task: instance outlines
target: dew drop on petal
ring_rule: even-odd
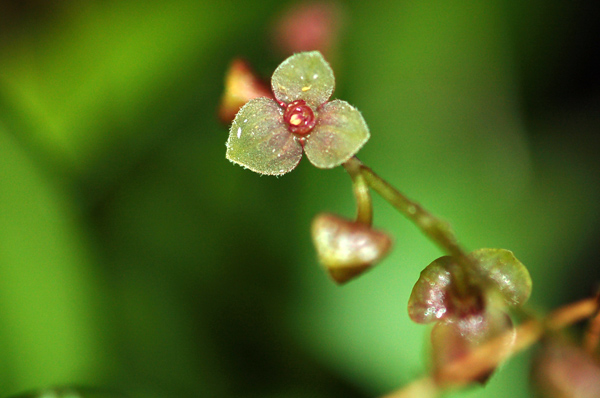
[[[435,313],[435,317],[438,319],[442,318],[442,317],[446,312],[447,311],[446,308],[439,308]]]
[[[298,53],[285,60],[274,72],[271,81],[272,89],[276,99],[281,102],[288,103],[301,99],[305,101],[309,107],[316,108],[326,102],[332,94],[335,83],[333,72],[328,64],[319,52],[314,51],[312,52]],[[315,74],[319,77],[318,81],[314,79]],[[310,87],[310,89],[302,89],[306,87]]]
[[[260,174],[267,175],[279,175],[287,173],[296,167],[302,156],[302,147],[293,140],[293,136],[282,118],[283,111],[278,103],[268,98],[255,98],[244,105],[238,113],[230,130],[226,155],[227,159]]]

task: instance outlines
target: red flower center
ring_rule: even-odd
[[[316,121],[314,114],[311,108],[306,104],[304,100],[298,100],[288,104],[284,112],[283,118],[289,129],[292,133],[300,135],[305,135],[311,132],[315,125]]]

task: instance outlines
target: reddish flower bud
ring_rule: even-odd
[[[476,267],[467,270],[452,256],[443,256],[434,261],[422,271],[419,279],[413,288],[408,305],[409,316],[417,323],[437,322],[432,331],[432,349],[435,380],[442,385],[457,383],[486,382],[494,370],[488,369],[477,374],[470,372],[459,372],[451,364],[466,357],[476,348],[492,339],[498,342],[496,354],[499,360],[504,358],[514,342],[515,333],[510,319],[504,310],[508,306],[520,306],[527,300],[531,292],[531,279],[527,270],[514,256],[512,252],[502,249],[479,249],[468,255]]]
[[[476,295],[472,297],[458,297],[453,293],[452,284],[461,276],[452,274],[452,269],[458,270],[460,266],[452,256],[444,256],[435,260],[421,272],[419,279],[413,288],[408,305],[408,312],[412,320],[418,323],[427,323],[454,316],[460,316],[465,312],[471,312],[470,308],[476,308],[486,304],[484,300]],[[468,255],[475,261],[477,267],[476,272],[482,284],[479,288],[486,293],[487,298],[496,297],[499,301],[497,305],[519,306],[526,302],[530,296],[532,283],[529,273],[523,264],[510,251],[502,249],[479,249]],[[456,303],[460,304],[461,310],[457,308]]]
[[[544,346],[535,359],[532,368],[532,378],[536,387],[545,397],[556,398],[574,397],[581,398],[595,398],[600,397],[600,365],[590,356],[581,349],[563,340],[556,339],[543,342]]]
[[[275,47],[284,54],[288,55],[299,52],[317,50],[327,55],[338,41],[339,33],[343,18],[343,13],[340,5],[332,2],[319,2],[321,3],[296,4],[290,7],[278,20],[273,32],[272,36],[275,40]]]
[[[449,366],[454,371],[449,371],[447,367],[454,362],[462,359],[467,356],[480,346],[495,338],[499,338],[497,347],[499,358],[504,358],[512,346],[516,336],[512,322],[506,313],[500,310],[489,308],[479,312],[455,318],[448,318],[439,322],[434,326],[431,334],[434,374],[436,381],[440,385],[460,384],[474,382],[485,383],[492,374],[494,369],[484,371],[474,376],[469,372],[465,374],[455,372],[455,367]]]
[[[391,240],[387,234],[374,230],[369,226],[362,223],[350,221],[331,214],[320,214],[313,220],[312,233],[313,240],[320,261],[327,270],[334,281],[341,284],[363,273],[386,256],[391,248]]]
[[[242,106],[252,99],[262,97],[274,98],[268,85],[263,82],[251,69],[245,61],[241,59],[235,59],[231,64],[227,72],[225,80],[225,91],[222,97],[218,112],[220,120],[224,123],[230,123]]]

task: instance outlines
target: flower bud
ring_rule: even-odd
[[[241,59],[234,59],[227,72],[225,80],[225,91],[222,97],[218,112],[220,120],[224,123],[229,124],[233,119],[242,106],[252,99],[263,97],[274,98],[268,85],[263,82],[251,69],[245,61]]]
[[[338,42],[340,30],[343,24],[343,10],[338,3],[325,1],[323,2],[316,2],[295,4],[288,8],[278,19],[272,31],[275,48],[285,55],[306,51],[317,50],[328,56]]]
[[[320,214],[313,220],[312,229],[312,237],[320,261],[327,270],[333,280],[339,284],[344,283],[369,269],[388,254],[391,248],[391,240],[389,236],[381,231],[377,231],[365,224],[347,220],[332,214]]]
[[[541,350],[535,359],[532,368],[532,378],[536,387],[545,397],[554,398],[576,397],[581,398],[595,398],[600,397],[600,366],[591,356],[575,345],[559,339],[545,341]]]
[[[493,373],[494,368],[482,367],[480,372],[475,372],[470,368],[451,366],[458,361],[462,360],[483,344],[493,341],[498,345],[494,347],[493,354],[497,356],[497,364],[505,359],[515,341],[516,334],[512,322],[507,314],[500,310],[493,308],[488,308],[479,312],[458,317],[451,317],[437,323],[433,328],[431,335],[432,353],[434,376],[438,385],[465,384],[473,382],[485,383]]]
[[[453,288],[453,284],[470,282],[457,280],[466,276],[456,275],[456,271],[462,269],[457,260],[450,256],[444,256],[435,260],[422,271],[418,280],[414,286],[408,304],[409,315],[414,322],[421,323],[428,323],[452,316],[459,316],[465,312],[471,312],[471,308],[481,301],[494,301],[498,307],[503,306],[515,307],[521,305],[527,301],[531,293],[532,284],[530,275],[525,266],[510,251],[503,249],[479,249],[468,255],[475,262],[476,268],[469,271],[476,273],[477,280],[481,285],[474,286],[485,293],[485,298],[475,294],[471,297],[458,297]]]
[[[431,336],[433,364],[436,382],[441,385],[462,384],[474,382],[485,383],[494,371],[494,367],[486,366],[479,368],[461,368],[454,365],[468,357],[480,346],[487,343],[493,344],[489,354],[494,356],[494,364],[500,363],[505,357],[514,343],[516,334],[511,321],[505,311],[506,308],[522,305],[529,298],[531,291],[531,279],[526,267],[515,258],[512,252],[502,249],[480,249],[468,254],[473,266],[468,268],[451,256],[440,257],[427,266],[422,272],[412,291],[408,305],[408,312],[411,319],[418,323],[438,322],[434,325]]]

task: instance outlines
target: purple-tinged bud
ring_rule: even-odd
[[[392,246],[390,237],[381,231],[377,231],[365,224],[347,220],[332,214],[319,214],[312,222],[312,238],[320,261],[327,270],[333,280],[339,284],[344,283],[368,270],[387,255]]]

